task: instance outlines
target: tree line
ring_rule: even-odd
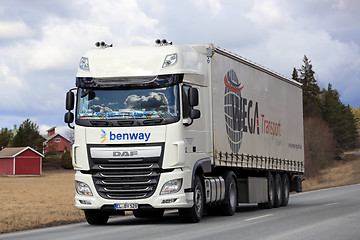
[[[310,60],[305,55],[303,59],[303,64],[300,69],[293,68],[292,78],[302,84],[303,94],[304,139],[305,141],[305,170],[307,176],[316,175],[323,168],[330,164],[333,159],[341,159],[341,154],[346,151],[356,148],[358,144],[358,130],[360,126],[360,108],[354,109],[347,105],[341,102],[339,92],[329,83],[327,89],[320,89],[316,79],[314,70]]]
[[[20,147],[29,146],[38,151],[38,152],[42,152],[44,139],[40,134],[38,125],[30,120],[31,119],[26,119],[17,129],[16,125],[13,130],[6,128],[1,128],[0,133],[0,150],[7,147]]]

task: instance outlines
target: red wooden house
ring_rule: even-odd
[[[55,151],[58,155],[62,155],[65,149],[68,151],[70,151],[70,141],[61,135],[57,133],[55,133],[55,128],[57,127],[53,127],[47,130],[47,135],[43,136],[45,139],[46,140],[43,145],[44,145],[44,155],[45,155],[50,151]]]
[[[0,151],[0,175],[41,175],[42,169],[42,159],[43,155],[30,147],[16,147],[14,148],[5,148]]]

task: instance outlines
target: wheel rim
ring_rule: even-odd
[[[277,182],[277,186],[278,186],[276,190],[278,192],[276,192],[278,200],[279,199],[281,199],[281,182],[279,177],[279,180]]]
[[[234,208],[236,207],[236,187],[234,183],[235,182],[231,182],[230,186],[229,187],[229,198],[231,207]]]
[[[285,179],[284,184],[284,194],[287,199],[289,196],[289,183],[287,179]]]
[[[196,212],[198,216],[199,215],[201,214],[202,206],[202,194],[200,189],[199,186],[196,186],[195,191],[195,203],[194,203],[196,208]]]
[[[274,182],[271,181],[269,185],[270,189],[269,190],[269,200],[272,202],[274,198]]]

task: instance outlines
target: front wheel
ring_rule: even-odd
[[[109,214],[103,211],[99,210],[84,210],[84,212],[87,222],[91,225],[105,225],[107,222],[109,218]]]
[[[204,193],[202,182],[199,176],[195,176],[194,189],[194,193],[193,200],[194,204],[191,208],[187,208],[179,209],[179,214],[183,221],[185,222],[192,223],[198,223],[203,215],[205,202]]]

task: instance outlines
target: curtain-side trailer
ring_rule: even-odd
[[[75,203],[76,207],[83,210],[89,224],[106,224],[110,215],[122,214],[126,211],[133,211],[135,217],[161,217],[166,209],[177,209],[181,218],[187,222],[198,222],[207,211],[216,211],[226,215],[233,215],[239,203],[257,203],[262,208],[286,206],[289,200],[289,191],[301,191],[301,177],[304,171],[304,155],[302,101],[302,90],[300,84],[237,55],[212,44],[186,45],[173,45],[166,41],[157,41],[157,46],[125,47],[113,47],[104,43],[98,43],[81,58],[76,79],[76,87],[67,92],[65,122],[76,131],[72,151],[76,190]]]

